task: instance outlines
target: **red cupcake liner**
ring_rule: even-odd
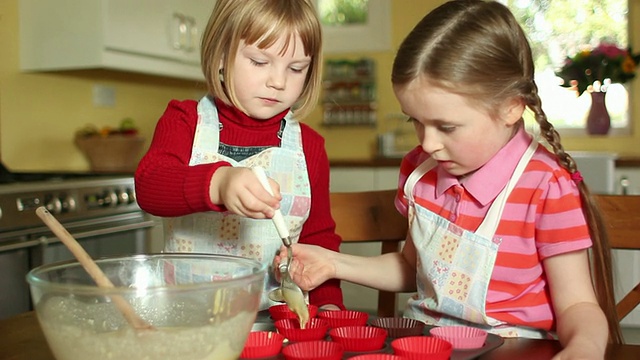
[[[481,348],[484,344],[488,334],[485,330],[467,326],[444,326],[440,327],[435,327],[429,330],[430,334],[434,337],[442,339],[451,343],[454,349],[474,349]]]
[[[306,342],[301,342],[288,345],[283,348],[282,353],[286,360],[341,360],[343,356],[344,352],[343,346],[338,343],[326,341],[310,341]]]
[[[427,358],[431,360],[448,360],[453,350],[452,344],[444,340],[438,338],[425,336],[411,336],[393,340],[390,344],[395,354],[410,360],[419,360]]]
[[[318,318],[322,318],[328,321],[330,327],[333,328],[345,326],[365,326],[367,323],[369,317],[368,313],[362,311],[348,310],[339,310],[335,311],[327,311],[319,312],[317,315]]]
[[[324,339],[329,328],[329,326],[325,319],[311,318],[303,330],[300,327],[300,322],[296,319],[285,319],[277,320],[274,324],[278,332],[290,341],[295,342],[319,340]]]
[[[381,328],[365,326],[347,326],[334,328],[329,331],[329,335],[333,341],[341,344],[344,346],[344,350],[350,352],[362,352],[379,350],[383,348],[387,337],[387,331]]]
[[[418,336],[423,335],[424,327],[424,323],[414,319],[395,317],[382,317],[374,319],[371,323],[372,326],[383,328],[388,331],[388,336],[392,338],[398,338],[412,336]]]
[[[251,331],[249,334],[240,357],[247,359],[262,358],[274,356],[280,353],[284,339],[285,339],[283,335],[276,332],[268,331]]]
[[[298,319],[297,315],[292,311],[289,308],[287,304],[276,304],[278,305],[273,305],[269,307],[269,312],[273,320],[276,321],[282,319]],[[314,305],[308,305],[309,317],[312,318],[316,317],[318,311],[318,307]]]

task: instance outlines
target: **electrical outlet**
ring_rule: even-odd
[[[116,92],[115,88],[111,86],[101,85],[93,85],[93,103],[95,107],[114,107],[116,100]]]

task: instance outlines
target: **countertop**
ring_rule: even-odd
[[[28,312],[0,321],[0,359],[13,360],[55,360],[47,344],[34,312]],[[506,339],[501,346],[479,357],[482,360],[543,360],[550,359],[562,348],[557,341],[549,340],[513,339]],[[640,359],[640,346],[634,345],[609,345],[605,360]]]
[[[401,157],[377,157],[369,159],[355,159],[351,160],[347,159],[334,159],[329,161],[331,167],[399,167],[402,159]],[[615,167],[640,167],[640,157],[634,156],[620,156],[615,161]]]

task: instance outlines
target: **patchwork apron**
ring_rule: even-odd
[[[519,162],[511,178],[492,204],[479,228],[474,232],[465,230],[444,218],[415,203],[413,188],[420,178],[435,166],[436,162],[430,158],[418,166],[409,176],[404,188],[408,203],[409,230],[414,241],[417,255],[417,281],[418,294],[408,301],[408,305],[404,316],[417,319],[431,325],[467,325],[482,328],[490,332],[508,337],[548,338],[547,331],[519,326],[510,326],[499,320],[492,318],[486,314],[486,304],[488,289],[496,258],[502,239],[495,237],[495,232],[500,221],[506,201],[536,149],[538,143],[533,140]]]
[[[282,196],[281,210],[289,229],[292,242],[298,242],[304,221],[308,218],[311,198],[309,180],[305,158],[303,151],[300,124],[292,118],[291,112],[285,117],[286,125],[282,134],[281,147],[272,147],[241,161],[236,161],[218,153],[220,124],[216,107],[208,97],[204,97],[198,104],[198,121],[189,166],[227,160],[233,167],[244,167],[263,166],[267,175],[279,183]],[[272,263],[274,257],[281,247],[282,242],[271,219],[253,219],[227,212],[217,212],[211,211],[178,217],[164,218],[165,252],[183,252],[210,253],[239,256],[257,259],[269,267],[261,300],[260,311],[275,303],[268,298],[268,293],[280,285],[275,278]]]

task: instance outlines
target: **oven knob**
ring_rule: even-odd
[[[118,202],[118,196],[114,190],[106,190],[103,195],[103,205],[106,207],[113,207],[117,206]]]
[[[53,214],[60,214],[62,211],[62,203],[61,201],[58,197],[52,196],[45,198],[45,206],[48,211]]]
[[[136,197],[135,190],[128,187],[127,192],[129,196],[129,203],[131,204],[136,203]]]
[[[62,211],[66,213],[74,212],[77,208],[77,204],[73,196],[69,195],[63,195],[62,202]]]
[[[124,190],[118,190],[117,192],[118,200],[118,204],[122,205],[126,205],[130,203],[129,195],[128,191]]]

